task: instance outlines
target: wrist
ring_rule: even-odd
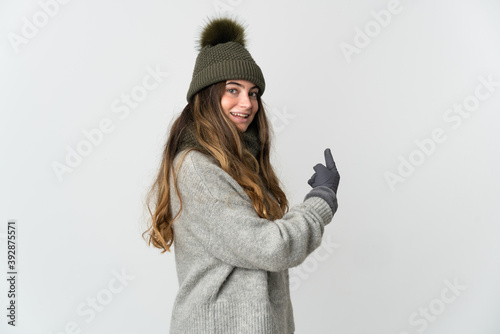
[[[330,188],[326,186],[319,186],[315,187],[305,196],[304,201],[309,198],[312,197],[319,197],[326,201],[329,205],[332,210],[333,213],[335,213],[338,207],[338,204],[336,195],[334,191]]]

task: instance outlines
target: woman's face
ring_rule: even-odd
[[[251,82],[246,80],[227,80],[226,83],[225,91],[221,99],[221,105],[224,112],[233,122],[241,132],[245,132],[252,121],[258,110],[258,101],[257,99],[259,88]]]

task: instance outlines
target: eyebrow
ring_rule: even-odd
[[[236,82],[230,81],[231,82],[227,82],[226,85],[233,84],[241,87],[245,87],[241,84]],[[259,89],[258,88],[255,84],[254,86],[250,88],[250,90],[255,88]]]

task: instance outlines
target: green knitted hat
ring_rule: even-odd
[[[233,19],[227,18],[216,18],[210,20],[204,28],[199,41],[199,53],[197,57],[190,86],[187,95],[188,103],[194,95],[202,89],[215,83],[231,79],[238,79],[250,81],[259,87],[259,94],[262,95],[265,89],[265,81],[261,70],[245,47],[245,40],[244,27]]]

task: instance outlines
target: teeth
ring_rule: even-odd
[[[234,115],[246,118],[249,116],[245,114],[235,113],[231,112],[232,115]]]

